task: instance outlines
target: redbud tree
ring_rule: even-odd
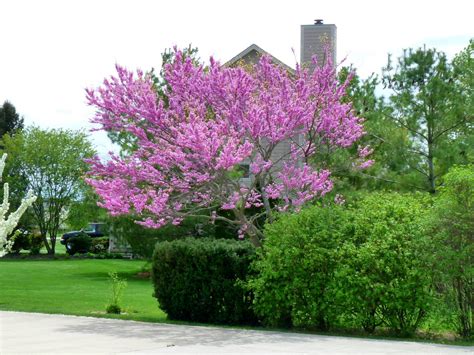
[[[91,168],[88,183],[93,186],[101,199],[100,205],[106,208],[112,216],[131,214],[138,216],[137,223],[154,229],[170,223],[177,225],[186,217],[201,217],[211,221],[222,220],[238,226],[240,237],[248,236],[255,246],[261,245],[263,235],[256,222],[262,215],[271,221],[273,212],[298,210],[305,203],[328,193],[333,187],[329,170],[310,166],[311,159],[323,146],[326,151],[351,148],[363,134],[362,120],[354,115],[352,104],[343,101],[348,83],[338,83],[332,62],[317,67],[312,73],[300,67],[293,73],[273,64],[270,58],[265,56],[250,70],[222,66],[211,58],[209,66],[198,65],[177,50],[174,62],[166,66],[164,73],[168,86],[165,93],[167,100],[161,100],[154,87],[151,76],[140,71],[134,73],[117,65],[117,75],[106,79],[101,87],[87,91],[88,102],[97,109],[92,121],[105,131],[130,134],[135,137],[137,149],[125,157],[113,155],[105,162],[96,157],[90,161]],[[366,147],[360,149],[354,163],[362,168],[371,164],[365,159],[370,150]],[[233,218],[224,217],[218,214],[218,210],[232,210]],[[249,178],[242,177],[242,166],[249,169]],[[260,211],[252,214],[246,213],[249,209]]]

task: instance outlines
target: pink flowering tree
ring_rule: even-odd
[[[140,71],[133,73],[117,65],[117,75],[108,79],[96,90],[87,90],[88,103],[96,108],[96,114],[92,121],[108,132],[125,132],[135,137],[137,149],[125,157],[113,155],[105,163],[97,158],[90,161],[91,168],[88,183],[93,186],[101,199],[101,204],[112,215],[134,214],[139,217],[138,223],[155,229],[170,223],[177,225],[186,217],[201,217],[212,221],[219,219],[238,226],[240,237],[248,236],[254,245],[259,246],[262,240],[262,234],[255,222],[264,215],[270,221],[275,210],[286,211],[297,210],[308,201],[328,193],[332,189],[331,172],[310,165],[311,158],[324,146],[325,151],[352,147],[363,134],[362,122],[353,112],[351,104],[343,102],[348,81],[342,85],[338,83],[332,62],[318,68],[312,73],[298,67],[294,74],[272,64],[270,58],[264,56],[251,71],[221,66],[211,58],[210,65],[206,68],[193,62],[177,50],[175,61],[165,68],[165,78],[169,85],[166,94],[166,104],[157,94],[150,76]],[[360,155],[353,160],[362,168],[371,164],[367,162],[368,148],[359,148]],[[219,216],[218,210],[231,210],[234,218]],[[250,209],[261,211],[253,214],[245,213]],[[241,172],[248,170],[248,177]]]

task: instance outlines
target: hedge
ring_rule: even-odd
[[[161,309],[167,313],[169,319],[197,322],[224,324],[254,324],[256,319],[251,309],[252,299],[249,292],[245,290],[243,283],[247,278],[250,263],[255,259],[255,249],[249,242],[224,239],[197,238],[186,238],[178,240],[157,243],[153,256],[152,265],[152,278],[154,285],[154,295],[157,299]]]

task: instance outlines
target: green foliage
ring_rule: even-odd
[[[83,159],[92,157],[95,153],[84,132],[58,129],[44,130],[37,127],[31,127],[11,137],[6,134],[3,138],[4,151],[9,154],[6,169],[5,180],[9,183],[12,196],[24,196],[26,190],[31,189],[37,197],[37,201],[33,204],[31,217],[37,225],[49,254],[54,254],[56,239],[61,224],[66,219],[67,212],[71,205],[82,193],[82,179],[88,166]],[[20,201],[12,201],[13,207]]]
[[[42,236],[38,233],[34,232],[36,233],[29,233],[30,241],[30,248],[29,248],[31,256],[32,255],[36,255],[40,254],[40,251],[44,244]]]
[[[305,209],[298,214],[284,214],[274,223],[265,225],[265,241],[258,260],[252,265],[258,274],[250,280],[248,285],[254,293],[254,310],[266,323],[272,326],[292,326],[314,328],[325,330],[329,328],[336,319],[338,312],[334,299],[337,289],[334,276],[339,260],[339,249],[347,233],[347,216],[342,207],[323,207],[318,205]]]
[[[443,296],[451,312],[455,316],[454,323],[457,330],[460,335],[467,338],[473,335],[474,280],[474,166],[453,167],[444,178],[444,185],[435,200],[433,211],[427,223],[433,239],[433,252],[436,256],[434,263],[437,277],[437,288]]]
[[[355,146],[349,151],[341,149],[335,152],[328,152],[320,158],[320,162],[328,162],[333,178],[337,179],[337,189],[346,193],[363,189],[376,189],[388,186],[392,187],[392,172],[384,168],[388,157],[393,158],[393,148],[400,146],[400,135],[395,125],[386,123],[384,114],[387,109],[384,99],[376,93],[380,82],[379,78],[373,73],[366,80],[357,75],[356,69],[351,66],[341,68],[338,74],[340,83],[345,82],[350,74],[352,78],[347,89],[346,101],[351,102],[358,117],[364,118],[364,128],[367,134],[360,139],[360,146],[369,145],[374,151],[368,158],[375,160],[375,164],[368,170],[355,169],[348,158],[350,154],[355,155],[357,151]]]
[[[250,308],[251,302],[250,296],[241,283],[247,278],[250,263],[255,257],[255,249],[248,241],[240,241],[204,238],[187,238],[170,242],[157,243],[153,257],[152,276],[155,291],[154,295],[157,299],[161,307],[168,315],[169,319],[222,324],[246,324],[255,322],[254,316]]]
[[[406,50],[394,67],[389,55],[388,65],[383,69],[383,82],[386,89],[390,90],[389,105],[391,110],[386,116],[402,130],[406,132],[408,139],[403,149],[403,156],[407,169],[418,176],[418,185],[426,191],[434,193],[439,185],[438,178],[446,173],[450,166],[454,163],[466,164],[472,153],[472,147],[467,146],[464,139],[459,138],[465,136],[472,137],[472,126],[473,122],[472,113],[466,114],[472,106],[466,98],[465,91],[459,72],[453,69],[453,64],[448,61],[445,54],[434,49],[419,48]]]
[[[379,77],[372,73],[366,80],[358,76],[354,68],[345,66],[338,74],[342,83],[352,71],[353,76],[347,91],[347,100],[351,102],[359,117],[363,118],[366,135],[362,137],[361,144],[370,146],[374,152],[368,157],[376,162],[367,170],[354,169],[348,165],[348,159],[339,153],[332,156],[332,160],[338,157],[339,163],[332,174],[340,180],[336,188],[347,193],[352,193],[362,189],[371,190],[381,190],[387,188],[398,191],[411,191],[419,189],[418,185],[419,179],[410,169],[407,165],[406,151],[409,143],[409,137],[406,130],[400,127],[388,117],[390,113],[390,107],[384,97],[377,93],[381,84]],[[352,153],[356,153],[354,147]]]
[[[203,237],[227,239],[235,238],[237,233],[229,227],[227,223],[217,222],[214,224],[194,218],[186,218],[179,226],[167,225],[157,229],[146,228],[135,223],[133,216],[123,216],[110,219],[110,227],[114,236],[120,240],[125,240],[131,247],[134,254],[151,260],[156,242],[170,241],[187,237]]]
[[[111,291],[112,295],[109,303],[106,308],[106,312],[110,314],[120,314],[122,310],[120,303],[125,288],[126,288],[127,284],[126,280],[119,278],[117,272],[110,272],[109,274],[111,286]]]
[[[474,46],[474,39],[471,39],[468,46],[462,51],[456,55],[453,61],[454,81],[463,101],[463,105],[458,106],[458,110],[456,114],[460,117],[464,117],[466,121],[466,129],[458,130],[456,141],[458,142],[457,147],[459,155],[463,156],[464,160],[472,164],[474,163],[474,136],[473,132],[474,128]],[[449,166],[444,170],[444,172],[448,170]]]
[[[13,244],[11,248],[10,253],[14,254],[18,254],[21,250],[29,250],[30,246],[30,239],[29,234],[27,231],[17,230],[9,237],[8,238],[9,240],[13,239]]]
[[[16,112],[16,108],[9,102],[5,101],[0,109],[0,137],[6,134],[10,134],[11,135],[18,131],[22,129],[24,124],[24,119]]]
[[[343,292],[342,303],[358,324],[371,333],[378,325],[385,325],[400,335],[411,335],[421,324],[428,312],[432,298],[428,248],[429,241],[424,235],[423,223],[429,204],[427,198],[421,195],[408,195],[380,193],[374,193],[364,198],[351,208],[353,234],[344,244],[342,255],[344,262],[339,266],[338,275]]]
[[[108,252],[109,244],[109,237],[98,237],[96,238],[91,238],[91,245],[89,249],[89,252],[95,254],[101,254],[106,253]]]
[[[83,232],[78,235],[79,236],[69,238],[66,243],[66,250],[68,254],[73,255],[77,253],[86,253],[90,250],[92,243],[92,238],[87,234]]]
[[[432,301],[429,242],[424,235],[424,220],[430,203],[425,196],[381,193],[362,196],[357,203],[350,207],[342,207],[334,204],[318,205],[304,209],[298,214],[285,214],[280,216],[276,222],[265,225],[265,241],[258,259],[253,264],[256,273],[247,284],[254,294],[254,311],[265,323],[274,326],[292,326],[325,330],[333,326],[350,328],[361,327],[372,333],[377,326],[383,325],[399,335],[411,335],[421,324],[428,312]]]
[[[39,252],[43,245],[43,241],[40,235],[24,230],[18,230],[9,238],[14,238],[14,242],[11,251],[12,253],[17,254],[21,252],[19,251],[25,250],[29,250],[31,255],[35,255],[39,254]]]
[[[373,74],[364,79],[354,74],[347,91],[348,95],[347,100],[352,102],[357,114],[365,120],[364,127],[367,133],[362,139],[361,144],[372,146],[373,151],[370,158],[376,161],[368,170],[356,170],[349,166],[343,152],[332,152],[319,160],[324,161],[328,155],[333,177],[339,179],[337,189],[346,193],[361,189],[372,190],[389,189],[402,192],[425,191],[435,192],[442,183],[441,178],[453,164],[465,164],[474,162],[474,97],[472,88],[474,84],[474,39],[468,45],[450,63],[443,52],[424,48],[404,50],[403,55],[393,62],[390,55],[387,66],[383,68],[381,80]],[[341,81],[345,80],[350,72],[354,72],[354,68],[342,68],[339,74]],[[381,92],[389,97],[380,96]]]
[[[87,227],[91,222],[104,221],[108,218],[106,210],[97,205],[99,199],[97,195],[90,186],[83,181],[80,181],[79,193],[70,204],[69,213],[68,213],[66,222],[69,227],[74,230],[79,230]]]

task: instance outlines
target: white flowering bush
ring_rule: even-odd
[[[18,223],[21,217],[28,207],[32,205],[36,199],[31,190],[29,191],[17,210],[8,215],[10,205],[9,200],[9,187],[7,182],[3,186],[4,193],[3,194],[3,201],[0,207],[0,257],[2,257],[10,251],[13,244],[13,238],[7,241],[7,236],[11,234]],[[7,155],[4,153],[0,161],[0,181],[1,181]]]

